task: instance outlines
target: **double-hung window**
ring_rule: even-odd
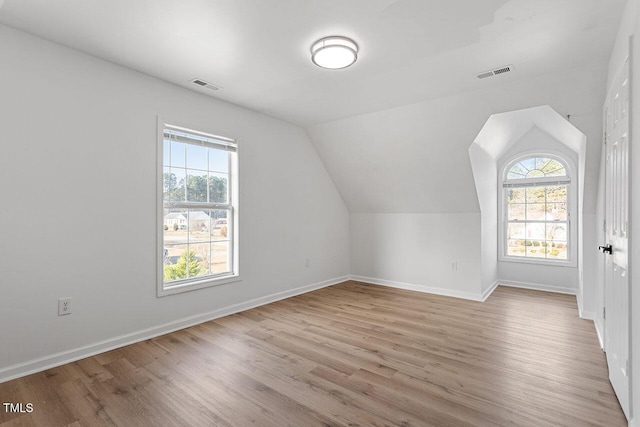
[[[572,244],[571,239],[571,180],[566,163],[558,157],[547,155],[536,155],[518,159],[505,167],[503,185],[503,211],[504,217],[503,240],[503,259],[558,262],[565,263],[571,259]]]
[[[238,272],[237,223],[237,145],[234,140],[172,125],[162,123],[160,128],[162,153],[160,188],[161,197],[160,214],[160,234],[158,295],[163,295],[225,283],[237,279]]]

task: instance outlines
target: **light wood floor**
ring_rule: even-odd
[[[6,414],[0,406],[0,425],[75,426],[115,425],[120,426],[371,426],[547,426],[622,426],[627,424],[607,379],[607,368],[591,321],[578,319],[575,297],[541,292],[499,287],[485,304],[352,282],[348,282],[203,324],[6,383],[0,385],[0,401],[33,402],[34,412],[27,414]]]

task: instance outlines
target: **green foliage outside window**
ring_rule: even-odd
[[[210,177],[195,175],[187,175],[186,179],[182,177],[179,181],[174,173],[169,173],[165,172],[163,175],[163,184],[165,196],[165,200],[180,201],[192,201],[222,203],[227,203],[227,178],[216,176],[208,176]],[[209,201],[207,198],[207,189],[209,192]]]
[[[164,280],[169,281],[183,279],[187,278],[187,268],[188,270],[188,277],[196,277],[201,273],[202,269],[198,260],[196,257],[196,253],[192,251],[185,251],[179,257],[176,264],[164,265]]]

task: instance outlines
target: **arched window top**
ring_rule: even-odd
[[[546,156],[537,155],[520,159],[511,165],[506,172],[506,181],[538,179],[543,178],[568,178],[567,168],[563,161],[559,159]]]

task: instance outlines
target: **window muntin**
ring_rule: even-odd
[[[234,259],[235,229],[233,220],[236,215],[233,191],[235,185],[236,143],[232,140],[165,124],[162,131],[162,290],[170,290],[237,275]]]
[[[547,157],[528,157],[517,162],[508,169],[506,180],[533,179],[555,177],[566,177],[567,175],[565,166],[559,161],[555,159]]]
[[[504,254],[507,258],[511,257],[521,259],[565,262],[570,260],[570,216],[569,201],[571,184],[566,165],[561,160],[544,156],[529,156],[513,163],[506,169],[504,186]]]

